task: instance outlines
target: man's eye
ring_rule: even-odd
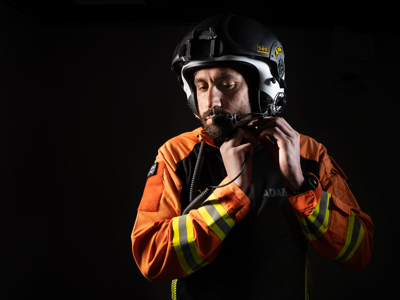
[[[222,85],[224,86],[223,87],[228,90],[230,90],[234,88],[235,86],[235,84],[233,83],[226,83]]]

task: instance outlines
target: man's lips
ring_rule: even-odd
[[[206,121],[207,123],[212,122],[212,118],[216,115],[213,114],[211,115],[210,115],[206,117]]]
[[[213,123],[212,120],[213,117],[220,115],[224,115],[229,114],[229,113],[225,111],[220,111],[220,109],[217,113],[213,112],[209,112],[210,114],[211,115],[207,115],[205,118],[206,123],[211,123],[209,122]]]

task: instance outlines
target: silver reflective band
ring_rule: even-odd
[[[215,223],[224,233],[226,236],[230,232],[231,228],[228,224],[222,217],[214,206],[210,203],[206,203],[204,206],[204,207],[207,211]]]
[[[359,247],[363,239],[364,233],[364,229],[361,223],[356,215],[351,211],[352,215],[349,217],[347,229],[346,242],[338,256],[331,259],[342,263],[348,261]]]
[[[196,271],[202,267],[201,265],[196,262],[196,260],[193,255],[190,243],[194,243],[194,247],[196,247],[194,241],[190,241],[188,237],[187,224],[187,219],[188,215],[186,215],[179,218],[179,240],[182,251],[185,259],[190,269],[194,271]]]

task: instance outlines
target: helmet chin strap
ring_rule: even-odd
[[[274,117],[279,113],[281,113],[283,109],[286,105],[286,96],[284,92],[280,92],[276,94],[276,95],[274,100],[268,106],[263,113],[261,107],[260,108],[259,112],[253,112],[240,116],[235,115],[237,114],[221,114],[217,115],[212,118],[212,122],[217,125],[218,124],[229,123],[229,122],[235,125],[242,119],[249,116],[259,116],[259,118]]]
[[[268,114],[268,112],[261,113],[257,113],[254,112],[240,116],[235,115],[237,114],[221,114],[217,115],[212,118],[212,122],[216,125],[225,123],[229,123],[229,122],[235,125],[242,119],[249,116],[259,116],[259,118],[265,118],[270,116],[272,116]]]

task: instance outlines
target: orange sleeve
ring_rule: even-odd
[[[360,270],[369,262],[372,251],[372,245],[374,226],[370,217],[361,210],[355,198],[349,188],[346,182],[347,177],[332,158],[327,155],[326,150],[320,143],[318,147],[319,157],[319,185],[317,189],[313,191],[309,191],[296,196],[289,195],[289,199],[297,214],[300,225],[304,234],[316,251],[325,257],[334,261],[351,270]]]
[[[179,201],[182,183],[175,173],[176,164],[173,158],[173,154],[163,147],[156,159],[156,172],[148,177],[131,236],[133,255],[138,266],[144,276],[152,282],[163,282],[187,276],[211,262],[218,253],[225,235],[229,233],[230,228],[247,214],[250,202],[246,195],[233,183],[225,187],[217,189],[200,208],[191,210],[187,215],[181,216],[181,205]],[[222,183],[228,182],[228,176]]]

